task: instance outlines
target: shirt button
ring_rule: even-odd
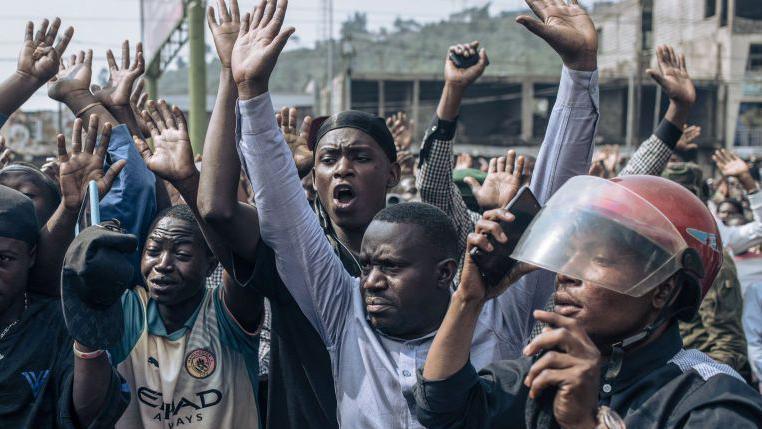
[[[609,384],[604,384],[602,388],[603,392],[606,393],[610,393],[612,389],[611,385]]]
[[[431,127],[433,128],[430,130],[435,131],[437,130],[437,126],[436,125]]]
[[[403,370],[402,374],[403,374],[404,377],[409,377],[411,376],[411,372],[407,370]]]

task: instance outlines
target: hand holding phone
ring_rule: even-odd
[[[449,57],[456,67],[460,69],[465,69],[471,67],[479,62],[479,55],[472,55],[467,57],[463,55],[458,54],[454,52],[450,52]]]
[[[489,236],[488,238],[494,250],[488,253],[476,247],[472,249],[470,254],[480,271],[488,286],[493,287],[499,284],[516,264],[515,260],[511,259],[510,256],[518,243],[521,237],[542,207],[532,193],[528,186],[523,186],[504,209],[515,216],[514,222],[500,221],[500,226],[508,239],[506,243],[501,243]]]

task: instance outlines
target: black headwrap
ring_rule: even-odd
[[[314,151],[320,139],[329,132],[333,130],[345,128],[353,128],[364,132],[370,136],[376,141],[387,156],[390,162],[396,162],[397,156],[397,152],[393,137],[386,124],[383,118],[361,111],[349,110],[327,117],[322,117],[316,118],[313,122],[313,128],[310,133],[309,146],[310,150]]]
[[[36,245],[39,231],[39,229],[33,202],[23,194],[6,186],[0,185],[0,237],[4,237],[19,240],[28,243],[30,247]]]

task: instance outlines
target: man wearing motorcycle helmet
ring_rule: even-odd
[[[511,257],[517,261],[557,273],[555,312],[535,311],[535,318],[551,325],[524,348],[524,358],[495,362],[477,373],[469,362],[469,342],[479,313],[484,303],[510,285],[487,289],[473,261],[468,257],[461,282],[417,379],[416,398],[420,422],[429,428],[482,427],[580,428],[615,427],[703,428],[721,426],[756,428],[762,418],[762,399],[731,367],[718,363],[697,350],[683,350],[677,321],[692,318],[722,264],[722,246],[714,218],[701,201],[682,186],[660,177],[630,176],[607,180],[590,176],[579,176],[570,180],[551,198],[521,238]],[[491,241],[506,242],[498,222],[513,220],[512,214],[498,210],[486,213],[469,239],[469,247],[491,252]]]

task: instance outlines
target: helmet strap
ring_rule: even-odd
[[[675,301],[679,293],[679,287],[675,287],[670,293],[668,304],[661,309],[655,321],[648,325],[638,332],[611,345],[611,353],[605,377],[608,380],[616,378],[620,373],[625,352],[649,339],[655,331],[656,331],[668,321],[672,319],[673,316],[681,311],[672,308]]]

